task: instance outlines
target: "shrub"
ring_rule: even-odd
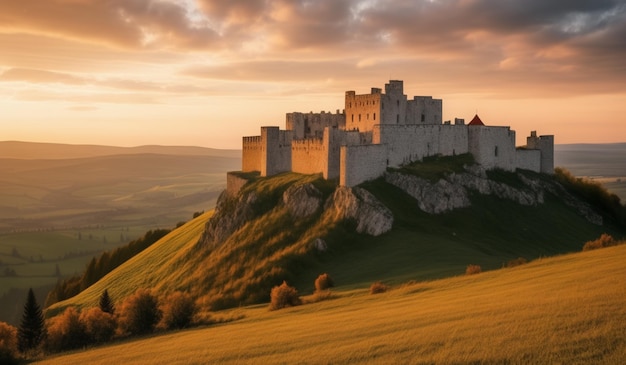
[[[468,275],[472,275],[481,273],[482,271],[481,267],[478,265],[471,264],[467,266],[465,274]]]
[[[598,238],[594,240],[586,242],[583,247],[583,251],[587,251],[602,248],[616,245],[617,243],[614,238],[610,235],[609,235],[605,233]]]
[[[276,286],[272,288],[270,296],[271,296],[270,310],[276,310],[292,306],[296,306],[301,304],[301,300],[296,289],[290,286],[284,281],[280,286]]]
[[[326,290],[327,290],[335,285],[332,279],[327,273],[323,273],[316,278],[315,283],[315,291],[318,292]]]
[[[507,264],[506,266],[507,268],[511,268],[522,265],[526,264],[528,262],[527,259],[526,259],[522,257],[518,257],[518,258],[510,260]]]
[[[45,346],[48,351],[57,352],[82,347],[88,343],[85,327],[81,321],[77,310],[73,307],[68,307],[62,314],[52,319],[48,327],[48,334],[45,342]]]
[[[370,294],[375,294],[382,293],[386,292],[389,288],[387,285],[379,281],[375,281],[377,282],[372,283],[370,287]]]
[[[82,312],[80,316],[80,322],[84,325],[86,334],[90,343],[103,343],[109,341],[114,335],[117,325],[117,321],[113,314],[105,312],[103,312],[98,306]]]
[[[12,364],[17,363],[18,350],[17,339],[17,329],[14,327],[4,322],[0,322],[0,364]]]
[[[162,307],[163,316],[162,321],[163,328],[171,329],[175,329],[188,327],[192,322],[192,320],[196,312],[196,306],[191,296],[187,293],[179,292],[178,291],[171,294],[165,299],[165,303]]]
[[[119,325],[120,331],[124,334],[135,335],[148,333],[152,332],[161,318],[162,314],[159,308],[157,298],[148,290],[142,289],[138,289],[134,294],[127,298],[122,304],[120,310]]]

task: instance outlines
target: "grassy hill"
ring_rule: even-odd
[[[536,260],[520,267],[490,271],[475,275],[401,285],[384,294],[370,295],[366,289],[336,288],[334,299],[283,310],[270,312],[265,305],[253,306],[221,312],[220,316],[245,318],[231,323],[126,341],[108,346],[49,358],[37,363],[46,364],[87,363],[198,364],[203,363],[236,364],[299,363],[321,364],[334,363],[494,364],[507,363],[617,364],[626,357],[626,287],[622,284],[626,273],[626,245],[603,249]],[[194,227],[208,217],[203,217],[187,228]]]
[[[256,214],[217,247],[198,243],[211,213],[203,215],[168,235],[76,297],[52,306],[49,313],[56,313],[68,306],[93,307],[103,290],[107,289],[119,301],[139,288],[152,288],[162,295],[175,290],[188,291],[201,305],[203,311],[214,310],[269,301],[270,288],[286,280],[304,293],[312,293],[314,278],[327,271],[344,290],[368,287],[373,281],[382,280],[393,285],[412,280],[431,280],[461,274],[469,264],[480,265],[485,271],[500,268],[510,260],[520,257],[530,260],[562,253],[579,251],[585,242],[606,232],[622,238],[623,232],[609,223],[600,226],[590,223],[574,209],[565,204],[560,197],[547,194],[544,203],[536,206],[524,206],[492,196],[476,195],[472,197],[472,206],[437,215],[421,212],[413,198],[381,179],[363,185],[392,211],[395,219],[393,229],[378,238],[355,233],[350,221],[334,221],[321,211],[306,219],[294,219],[281,201],[282,194],[290,185],[308,183],[316,184],[327,197],[335,187],[318,176],[288,173],[266,178],[258,178],[244,188],[242,196],[253,191],[257,197],[252,207]],[[318,252],[311,243],[317,238],[323,238],[329,248],[324,252]]]

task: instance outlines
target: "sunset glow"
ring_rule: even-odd
[[[428,95],[443,99],[444,120],[459,118],[471,119],[476,112],[487,125],[509,125],[517,131],[518,145],[531,130],[556,135],[556,144],[626,142],[626,3],[622,0],[555,1],[448,0],[390,1],[367,0],[276,1],[160,0],[3,0],[0,4],[0,140],[12,140],[129,146],[151,144],[241,148],[241,135],[257,135],[261,125],[284,125],[284,113],[342,109],[345,90],[368,93],[371,87],[382,87],[390,79],[403,79],[407,96]]]

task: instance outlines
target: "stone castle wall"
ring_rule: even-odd
[[[521,169],[529,170],[539,172],[541,168],[541,151],[532,149],[520,148],[516,150],[516,168]]]
[[[311,174],[323,172],[328,164],[328,154],[327,149],[322,138],[317,139],[310,139],[294,140],[292,144],[291,157],[292,157],[291,170],[294,172],[305,174]]]
[[[387,144],[387,161],[390,166],[398,166],[423,159],[424,157],[438,154],[447,155],[460,154],[468,152],[468,139],[467,128],[463,126],[447,125],[379,125],[375,127],[373,134],[373,144]]]
[[[228,171],[227,176],[227,184],[226,193],[231,196],[235,196],[248,181],[248,180],[239,176],[238,175]]]
[[[242,146],[242,171],[246,172],[255,171],[261,171],[261,167],[262,153],[264,153],[264,150],[262,141],[261,136],[253,136],[251,137],[243,137]]]
[[[336,113],[327,112],[323,111],[319,113],[312,113],[314,112],[305,113],[295,112],[286,114],[286,130],[290,130],[293,131],[293,139],[316,138],[322,138],[325,127],[334,127],[344,129],[346,124],[345,114],[337,110]]]
[[[476,162],[480,164],[486,169],[500,168],[509,171],[515,171],[516,162],[515,133],[508,127],[468,126],[468,141],[469,152],[473,155]]]
[[[340,185],[351,187],[368,180],[374,179],[380,176],[386,171],[387,165],[385,157],[387,153],[387,146],[379,144],[372,144],[368,145],[342,146],[340,150],[340,173],[339,175]]]

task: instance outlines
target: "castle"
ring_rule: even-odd
[[[403,81],[391,80],[385,87],[385,93],[379,88],[372,88],[369,94],[358,95],[353,91],[345,92],[345,108],[343,112],[300,113],[296,112],[286,114],[286,129],[282,130],[275,126],[261,127],[261,136],[243,137],[242,172],[258,171],[263,176],[269,176],[288,171],[306,174],[322,173],[325,179],[339,178],[339,185],[351,187],[380,176],[390,167],[396,167],[434,155],[450,155],[471,153],[477,163],[486,169],[498,168],[509,171],[524,169],[545,173],[554,173],[554,136],[539,136],[534,132],[528,137],[526,146],[515,148],[515,132],[508,127],[486,126],[477,115],[466,125],[464,119],[455,118],[454,123],[448,121],[442,122],[442,100],[426,96],[416,96],[409,100],[403,90]]]

